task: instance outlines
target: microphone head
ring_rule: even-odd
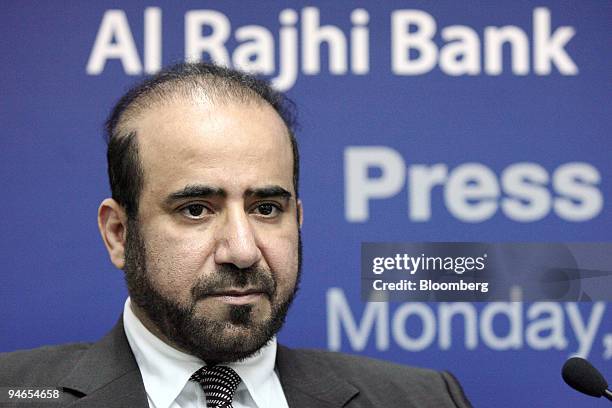
[[[564,380],[569,386],[582,393],[595,397],[601,397],[604,393],[608,386],[608,385],[601,373],[586,360],[578,357],[573,357],[566,361],[562,369],[562,376]]]

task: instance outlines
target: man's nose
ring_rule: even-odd
[[[241,269],[249,267],[257,263],[260,259],[262,255],[256,241],[256,236],[248,216],[242,208],[227,209],[222,225],[219,227],[215,252],[215,262],[218,264],[232,264]]]

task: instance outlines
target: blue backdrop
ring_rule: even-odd
[[[565,359],[576,353],[589,358],[611,379],[612,335],[611,312],[606,302],[570,304],[552,302],[477,304],[363,303],[360,299],[360,243],[367,242],[456,241],[569,241],[573,242],[610,241],[612,229],[610,159],[611,3],[595,1],[429,2],[252,2],[164,1],[35,2],[6,0],[0,7],[0,51],[5,61],[0,70],[2,145],[0,164],[3,278],[0,288],[0,352],[72,341],[95,341],[118,320],[126,294],[121,272],[111,266],[97,230],[95,210],[108,193],[102,124],[112,104],[132,82],[164,65],[190,58],[212,58],[263,72],[299,106],[302,165],[301,196],[305,205],[303,286],[279,339],[289,345],[331,349],[451,371],[459,377],[475,406],[529,406],[584,407],[604,404],[571,391],[560,379],[560,368]]]

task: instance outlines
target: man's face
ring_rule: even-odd
[[[138,220],[128,223],[125,269],[128,286],[137,313],[153,331],[172,344],[211,363],[233,361],[246,357],[260,348],[279,330],[296,288],[300,264],[298,209],[293,183],[293,155],[286,127],[275,111],[269,105],[250,103],[229,103],[212,105],[206,102],[183,99],[167,102],[164,106],[148,109],[133,122],[137,132],[139,158],[144,172],[144,185],[139,202]]]

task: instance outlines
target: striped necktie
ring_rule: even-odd
[[[201,368],[190,377],[190,381],[194,381],[200,384],[205,394],[206,398],[207,407],[212,408],[232,408],[232,402],[234,394],[241,380],[237,373],[232,368],[225,366],[214,366],[208,367],[206,366]]]

